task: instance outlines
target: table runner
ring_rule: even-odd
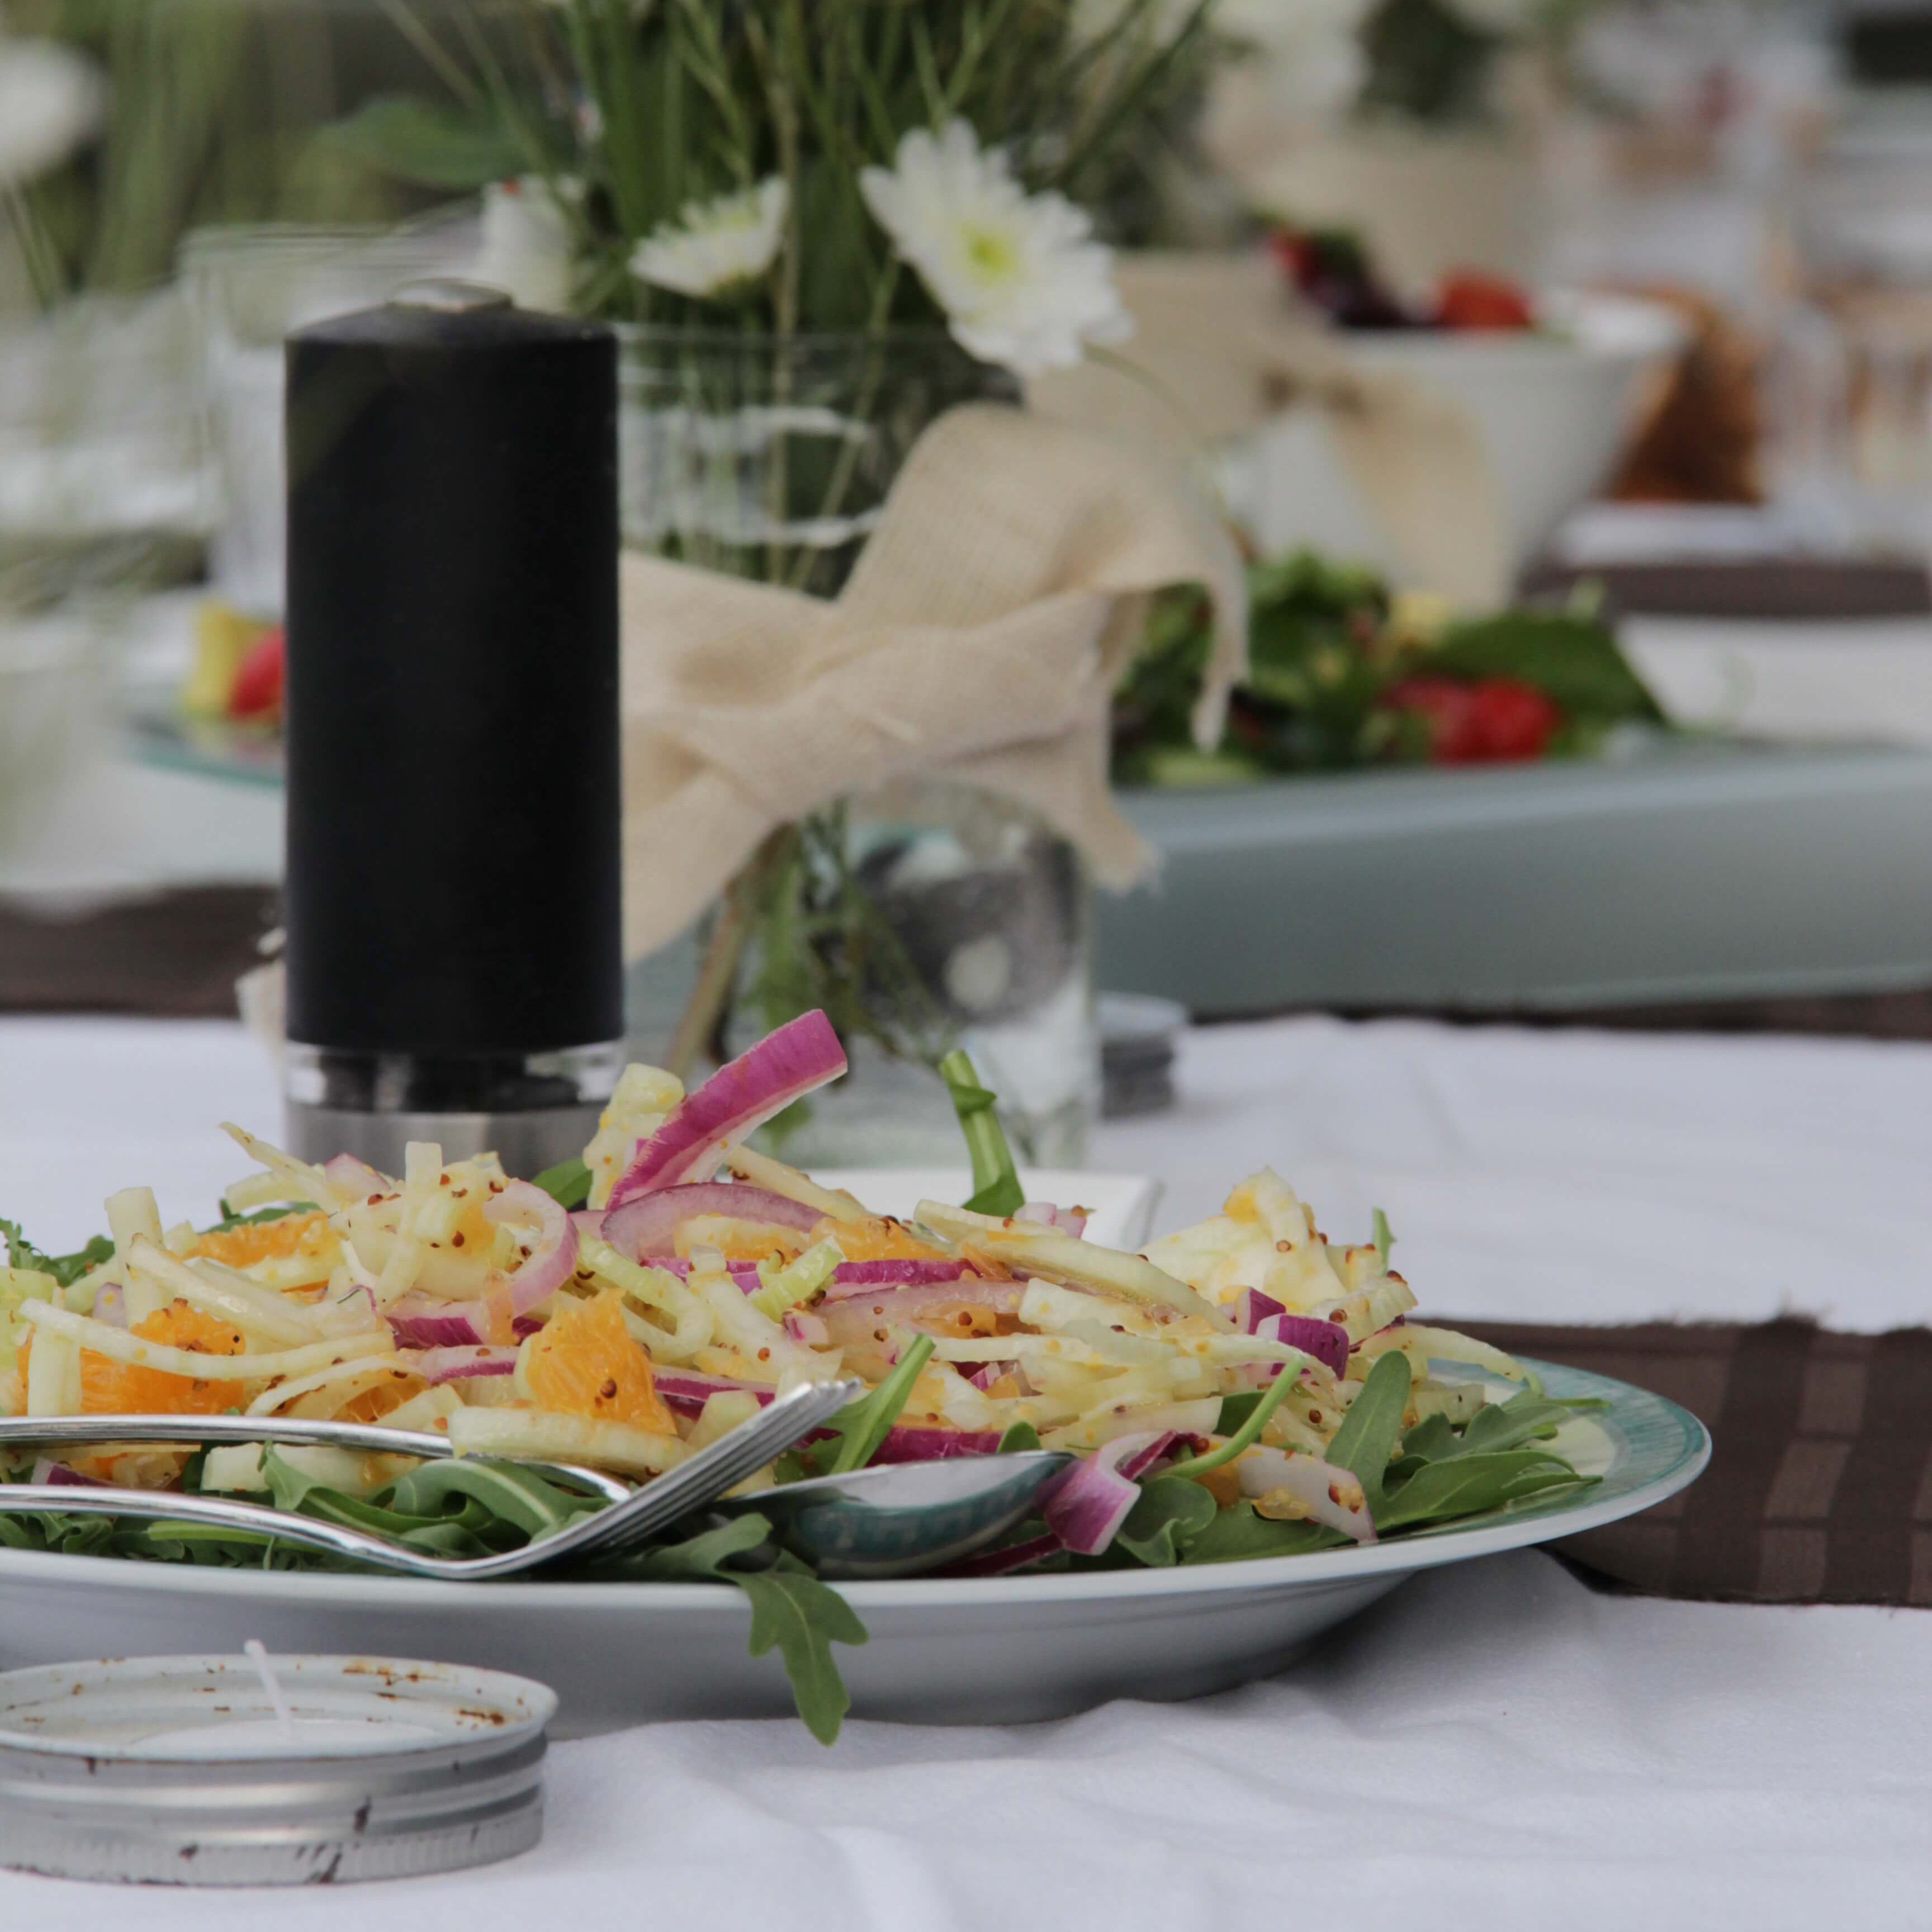
[[[260,962],[259,941],[274,922],[278,892],[258,886],[210,885],[184,887],[110,902],[76,914],[46,910],[34,902],[0,902],[0,1011],[123,1012],[164,1018],[229,1018],[236,1012],[235,980]]]
[[[1450,1322],[1508,1350],[1615,1377],[1660,1393],[1699,1415],[1714,1436],[1713,1460],[1696,1485],[1644,1515],[1559,1543],[1557,1551],[1586,1569],[1646,1594],[1726,1601],[1932,1605],[1932,1330],[1916,1327],[1870,1336],[1836,1333],[1788,1318],[1756,1325],[1656,1324],[1606,1328]]]

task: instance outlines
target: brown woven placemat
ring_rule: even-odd
[[[1553,1546],[1578,1566],[1642,1594],[1713,1600],[1932,1606],[1932,1330],[1913,1328],[1874,1336],[1837,1334],[1797,1319],[1754,1325],[1666,1325],[1596,1328],[1479,1322],[1451,1324],[1509,1351],[1606,1375],[1651,1389],[1691,1410],[1711,1430],[1714,1448],[1709,1468],[1689,1489],[1644,1514]]]
[[[1600,587],[1612,616],[1646,615],[1780,622],[1812,622],[1920,616],[1932,611],[1932,583],[1923,564],[1902,560],[1759,558],[1616,562],[1598,566],[1543,564],[1528,573],[1522,587],[1526,595],[1540,597],[1566,595],[1582,584]]]
[[[122,901],[70,916],[20,901],[0,902],[0,1011],[104,1012],[173,1018],[233,1017],[236,1011],[235,981],[261,961],[257,943],[274,922],[277,894],[260,886],[209,886],[171,890],[149,898]]]

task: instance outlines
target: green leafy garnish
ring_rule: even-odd
[[[907,1344],[890,1374],[866,1395],[836,1412],[824,1426],[837,1442],[820,1442],[801,1452],[803,1462],[813,1472],[840,1475],[867,1466],[904,1408],[920,1372],[934,1351],[934,1337],[922,1333]]]
[[[1025,1201],[1014,1159],[996,1112],[997,1094],[980,1084],[972,1061],[964,1049],[954,1049],[939,1060],[938,1070],[952,1098],[970,1156],[974,1192],[963,1204],[970,1211],[1006,1217],[1015,1214]]]
[[[39,1272],[51,1276],[63,1288],[113,1256],[116,1245],[110,1237],[97,1234],[76,1252],[62,1256],[49,1256],[27,1239],[19,1224],[0,1218],[0,1234],[5,1239],[9,1268]]]
[[[782,1562],[767,1570],[728,1573],[724,1580],[736,1584],[750,1599],[753,1616],[748,1646],[752,1656],[763,1656],[776,1645],[784,1664],[800,1716],[821,1744],[835,1742],[851,1700],[830,1649],[834,1642],[856,1646],[868,1641],[864,1626],[844,1598],[812,1575],[804,1565]]]
[[[581,1208],[586,1203],[592,1180],[591,1171],[581,1159],[574,1157],[547,1169],[534,1178],[533,1184],[548,1192],[564,1208],[573,1210]]]
[[[1372,1238],[1383,1268],[1386,1270],[1395,1238],[1386,1215],[1382,1209],[1378,1207],[1372,1210]]]
[[[777,1647],[786,1669],[800,1715],[815,1738],[828,1744],[836,1740],[850,1700],[831,1652],[831,1644],[863,1645],[868,1634],[848,1603],[788,1552],[778,1552],[762,1567],[750,1567],[768,1551],[770,1526],[763,1516],[746,1513],[680,1544],[661,1547],[626,1562],[624,1572],[646,1581],[716,1581],[737,1586],[749,1600],[752,1615],[748,1649],[754,1658]]]
[[[1214,1448],[1170,1466],[1166,1473],[1170,1476],[1190,1477],[1210,1472],[1236,1458],[1258,1438],[1266,1424],[1297,1378],[1292,1364],[1286,1364],[1274,1377],[1233,1434]]]
[[[1208,1528],[1219,1512],[1214,1496],[1204,1486],[1186,1478],[1165,1474],[1144,1482],[1140,1497],[1117,1534],[1116,1544],[1142,1564],[1151,1567],[1168,1567],[1181,1560],[1183,1548]]]
[[[1564,1459],[1538,1450],[1517,1450],[1493,1454],[1474,1454],[1426,1463],[1380,1501],[1374,1514],[1378,1533],[1486,1511],[1550,1488],[1582,1484],[1586,1482]]]
[[[274,1204],[250,1213],[237,1214],[230,1210],[226,1200],[222,1200],[222,1217],[210,1228],[202,1232],[226,1232],[236,1228],[268,1223],[295,1215],[317,1212],[317,1204],[305,1201]]]
[[[1243,1501],[1221,1509],[1202,1532],[1186,1540],[1180,1560],[1189,1564],[1244,1561],[1296,1554],[1345,1544],[1349,1540],[1340,1532],[1308,1520],[1277,1520],[1258,1516],[1250,1503]]]
[[[1332,1466],[1347,1470],[1361,1483],[1371,1513],[1379,1527],[1384,1474],[1400,1436],[1411,1383],[1410,1365],[1402,1352],[1392,1348],[1377,1359],[1328,1446],[1323,1459]]]
[[[1022,1420],[1009,1424],[1000,1436],[997,1454],[1024,1453],[1039,1450],[1042,1445],[1036,1429],[1031,1423]]]

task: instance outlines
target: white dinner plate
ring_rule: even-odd
[[[967,1580],[910,1580],[842,1586],[870,1632],[868,1644],[836,1652],[858,1715],[901,1720],[973,1724],[1026,1721],[1070,1714],[1115,1696],[1174,1700],[1224,1688],[1282,1669],[1306,1642],[1423,1569],[1552,1540],[1607,1524],[1660,1502],[1692,1481],[1708,1460],[1710,1438],[1696,1418],[1658,1396],[1586,1372],[1534,1364],[1550,1394],[1605,1398],[1608,1409],[1565,1423],[1556,1446],[1599,1484],[1565,1500],[1526,1505],[1365,1547],[1216,1565]],[[777,1655],[748,1656],[748,1607],[735,1589],[706,1584],[454,1583],[378,1576],[272,1572],[0,1550],[0,1669],[134,1654],[225,1653],[257,1636],[274,1652],[421,1657],[511,1672],[549,1683],[560,1695],[557,1735],[580,1735],[656,1720],[783,1714],[791,1704]]]

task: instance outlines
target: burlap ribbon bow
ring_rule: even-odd
[[[1131,339],[1105,356],[1030,383],[1030,404],[1054,419],[1166,448],[1198,451],[1292,408],[1315,412],[1360,498],[1411,582],[1474,607],[1495,604],[1508,592],[1510,568],[1504,508],[1487,446],[1478,426],[1453,398],[1395,370],[1374,366],[1294,310],[1279,271],[1260,255],[1151,251],[1121,257],[1116,276],[1136,327]]]
[[[1194,723],[1202,743],[1218,741],[1228,691],[1246,663],[1246,600],[1240,558],[1222,521],[1183,470],[1154,452],[1004,407],[972,405],[940,418],[916,444],[844,591],[830,601],[630,553],[622,562],[626,951],[635,958],[672,939],[708,905],[770,831],[838,797],[916,776],[956,776],[1028,806],[1078,845],[1102,883],[1126,885],[1150,869],[1150,851],[1111,801],[1106,771],[1109,698],[1142,634],[1146,595],[1168,584],[1200,584],[1215,605],[1215,646]]]

